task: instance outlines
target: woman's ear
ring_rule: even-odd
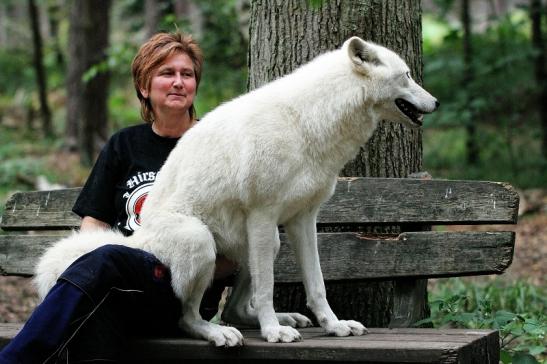
[[[148,98],[149,95],[148,90],[141,88],[139,90],[141,94],[145,99]]]

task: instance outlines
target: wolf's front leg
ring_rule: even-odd
[[[273,267],[275,258],[278,252],[280,243],[277,226],[274,219],[266,213],[254,211],[249,214],[247,221],[248,242],[249,260],[249,267],[252,283],[253,296],[252,301],[260,325],[262,337],[269,342],[293,342],[302,340],[300,333],[292,327],[288,326],[281,326],[276,316],[273,305],[274,272]]]
[[[251,304],[252,294],[251,278],[248,267],[242,263],[234,285],[222,312],[222,320],[230,324],[243,325],[253,327],[259,327],[259,323],[256,310]],[[293,327],[309,327],[313,325],[309,318],[299,313],[294,312],[288,313],[280,313],[276,312],[276,316],[280,324]]]
[[[357,336],[367,333],[367,329],[359,322],[352,320],[339,320],[333,312],[328,303],[326,297],[326,291],[320,265],[317,243],[316,219],[318,208],[314,211],[302,214],[293,219],[291,222],[285,225],[289,240],[292,245],[296,255],[297,262],[301,269],[307,298],[307,305],[315,315],[319,323],[326,331],[329,335],[344,336],[354,335]]]

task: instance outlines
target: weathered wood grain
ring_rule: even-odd
[[[2,219],[1,226],[3,230],[28,230],[51,229],[68,229],[79,227],[81,218],[72,212],[72,208],[81,188],[71,188],[59,190],[23,192],[14,194],[6,203],[5,209]]]
[[[325,280],[380,279],[407,277],[440,277],[489,274],[500,274],[511,264],[513,253],[515,236],[513,232],[412,232],[400,234],[397,238],[387,239],[369,239],[357,233],[326,233],[318,235],[319,249],[322,270]],[[275,282],[300,282],[300,275],[288,244],[282,244],[276,264]]]
[[[516,223],[518,206],[518,195],[509,185],[492,182],[374,178],[340,178],[333,197],[322,207],[318,219],[319,224],[367,224],[392,223],[453,224],[482,223]],[[64,190],[16,193],[7,202],[1,225],[4,230],[63,229],[78,227],[81,219],[70,211],[80,189],[74,188]]]
[[[318,233],[319,249],[323,274],[326,280],[377,279],[385,279],[403,277],[438,277],[502,273],[511,263],[514,245],[514,232],[416,232],[401,234],[398,238],[384,239],[369,239],[358,233]],[[2,235],[0,239],[0,273],[7,275],[31,275],[36,261],[45,248],[58,239],[60,236],[42,235]],[[285,242],[285,235],[281,234],[282,244],[275,268],[276,273],[275,280],[280,283],[299,282],[301,278],[290,247]]]
[[[261,338],[258,330],[241,330],[246,340],[243,347],[227,349],[213,347],[205,341],[183,338],[142,339],[132,342],[127,352],[129,356],[124,359],[132,363],[159,363],[202,362],[208,360],[262,362],[269,359],[279,363],[302,359],[310,361],[340,361],[370,363],[426,363],[497,364],[499,359],[498,332],[489,330],[392,329],[371,328],[369,334],[364,336],[339,338],[326,336],[320,328],[299,329],[305,339],[301,342],[285,344],[279,343],[272,344],[264,342]],[[0,324],[0,349],[12,339],[21,327],[16,324]],[[473,357],[468,356],[470,352],[476,353]]]
[[[445,224],[489,223],[516,223],[519,197],[515,190],[507,184],[492,182],[445,180],[393,179],[387,178],[347,178],[339,179],[334,196],[322,207],[318,222],[323,223],[402,223]]]

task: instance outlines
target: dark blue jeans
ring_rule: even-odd
[[[118,245],[106,245],[79,258],[65,271],[40,305],[35,310],[21,331],[0,353],[0,364],[63,363],[73,363],[91,361],[118,362],[129,337],[139,336],[154,337],[177,336],[182,334],[177,325],[181,312],[181,304],[172,291],[169,270],[154,256],[141,250]],[[204,318],[209,319],[214,315],[225,283],[223,283],[213,285],[204,298],[201,311]]]

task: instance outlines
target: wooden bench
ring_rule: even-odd
[[[493,274],[501,274],[512,262],[515,236],[514,232],[472,232],[429,231],[431,225],[516,224],[519,197],[512,187],[506,184],[489,182],[374,178],[341,178],[332,199],[321,210],[318,223],[321,262],[325,280],[395,280],[394,299],[390,328],[371,328],[369,336],[341,338],[325,336],[319,328],[303,329],[304,342],[285,344],[269,344],[260,339],[258,330],[244,330],[245,347],[219,350],[202,341],[183,338],[154,339],[135,341],[127,362],[160,363],[212,360],[244,361],[262,360],[291,361],[298,360],[379,363],[499,363],[499,336],[496,330],[468,330],[411,328],[419,301],[417,292],[427,278]],[[17,193],[7,202],[1,225],[6,234],[0,236],[0,273],[5,275],[31,276],[38,257],[49,245],[79,225],[80,219],[70,211],[80,188],[63,190]],[[276,264],[276,282],[298,282],[300,278],[288,245],[283,242]],[[0,347],[4,346],[20,328],[20,324],[2,324],[0,328]]]

